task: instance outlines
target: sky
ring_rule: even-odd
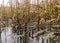
[[[4,7],[5,6],[9,6],[9,0],[4,0]],[[3,1],[3,0],[0,0],[0,7],[2,5]],[[35,1],[37,4],[37,0],[36,1],[34,0],[29,0],[31,1]],[[43,0],[38,0],[41,2]],[[23,0],[19,0],[21,1]],[[33,3],[32,2],[32,4],[33,4]]]
[[[4,0],[4,4],[6,6],[7,5],[8,7],[8,1],[10,0]],[[3,1],[3,0],[0,0],[0,7],[2,5]]]

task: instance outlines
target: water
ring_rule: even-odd
[[[2,43],[20,43],[20,39],[19,37],[13,35],[12,30],[12,28],[11,27],[8,27],[4,28],[4,29],[1,34]],[[42,42],[46,43],[50,43],[50,39],[49,38],[47,39],[43,39],[42,36],[41,37],[40,35],[38,40],[36,37],[32,40],[28,40],[31,42],[28,43],[44,43]],[[23,43],[23,39],[22,42],[21,43]],[[57,43],[57,42],[56,41],[56,43]]]
[[[7,28],[3,30],[1,34],[2,43],[13,43],[13,39],[12,32],[12,28],[10,26],[9,28],[5,27]]]

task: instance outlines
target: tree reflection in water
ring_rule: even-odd
[[[24,38],[23,39],[16,35],[14,36],[12,32],[12,28],[11,27],[7,27],[2,31],[2,33],[1,33],[2,43],[23,43]],[[43,37],[42,36],[40,36],[37,38],[37,37],[34,38],[34,37],[32,41],[31,40],[28,40],[29,41],[29,43],[54,43],[55,42],[58,43],[58,39],[54,38],[54,39],[48,38],[48,39],[43,39]],[[20,40],[21,39],[21,40]],[[56,39],[56,40],[55,39]],[[21,41],[21,42],[20,42]]]
[[[12,28],[10,27],[7,28],[6,26],[6,29],[3,30],[1,34],[2,43],[13,43],[12,31]]]

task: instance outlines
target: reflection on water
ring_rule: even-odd
[[[5,27],[7,28],[3,30],[1,34],[2,42],[3,43],[13,43],[12,31],[12,28],[10,26],[9,28]]]
[[[2,31],[1,35],[2,43],[19,43],[23,43],[23,40],[20,40],[20,37],[14,36],[12,32],[12,28],[10,27],[7,28],[7,27]],[[33,38],[33,41],[29,41],[29,43],[50,43],[50,39],[49,38],[47,39],[43,39],[42,36],[39,36],[38,40],[35,36],[35,38]],[[57,41],[56,43],[58,43]],[[20,41],[21,41],[22,42],[20,42]]]

